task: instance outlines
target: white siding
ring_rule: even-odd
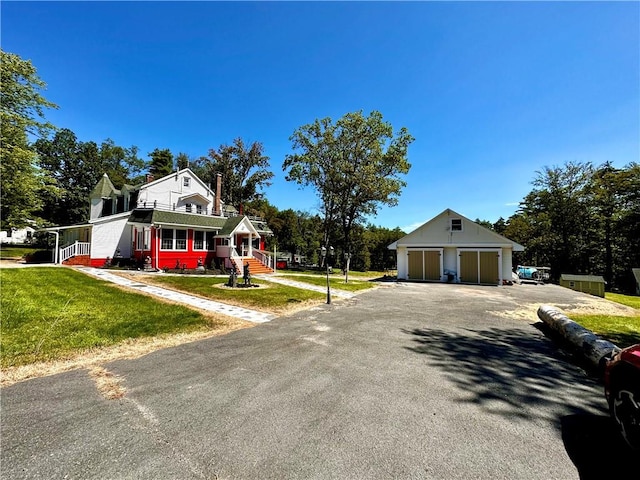
[[[101,259],[109,257],[113,258],[118,248],[120,249],[120,253],[123,257],[127,258],[131,256],[132,239],[131,236],[131,227],[127,226],[128,216],[124,216],[107,222],[93,224],[93,235],[91,246],[91,258],[96,258]]]
[[[211,212],[213,207],[213,193],[189,170],[183,170],[150,183],[141,187],[138,199],[138,206],[142,206],[146,201],[146,206],[149,208],[153,207],[154,202],[157,202],[158,207],[171,208],[180,206],[184,208],[184,202],[179,201],[181,198],[189,195],[198,194],[208,199],[207,205],[203,205],[207,211]],[[185,187],[184,182],[185,177],[189,180],[189,185]]]
[[[398,247],[397,252],[397,279],[407,280],[408,274],[408,264],[407,247]]]
[[[443,267],[445,272],[454,272],[457,278],[458,273],[457,270],[457,263],[458,259],[457,250],[455,247],[445,247],[443,255],[444,256],[443,263]]]
[[[502,279],[504,280],[511,281],[512,277],[512,250],[507,248],[502,248]]]

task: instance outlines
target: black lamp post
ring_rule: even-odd
[[[334,248],[331,246],[328,247],[328,249],[322,245],[320,252],[322,258],[325,263],[326,269],[327,293],[327,304],[331,304],[331,294],[330,290],[329,271],[329,257],[334,256]]]

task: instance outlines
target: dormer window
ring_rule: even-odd
[[[186,212],[188,213],[192,213],[192,205],[191,203],[187,203],[186,206]]]
[[[458,218],[453,218],[451,219],[450,220],[450,230],[453,231],[461,231],[463,230],[462,225],[462,220]]]
[[[186,187],[190,187],[190,178],[186,177],[184,177],[183,180],[183,186]]]

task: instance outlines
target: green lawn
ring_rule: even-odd
[[[347,291],[357,291],[375,287],[374,283],[368,281],[356,280],[350,279],[348,283],[345,284],[345,280],[343,276],[330,275],[329,278],[331,287],[334,288]],[[320,286],[326,287],[326,274],[322,276],[310,275],[285,275],[279,274],[278,277],[310,284]]]
[[[28,254],[32,254],[39,250],[38,248],[27,246],[21,246],[3,245],[0,250],[0,258],[4,259],[8,259],[21,258]]]
[[[610,293],[606,293],[605,298],[612,301],[638,309],[638,314],[634,316],[587,315],[572,315],[570,318],[591,331],[623,348],[640,342],[640,297]]]
[[[312,269],[299,268],[301,269],[284,269],[276,271],[278,274],[287,275],[306,274],[304,275],[326,276],[326,270],[316,268]],[[350,270],[349,273],[349,278],[372,279],[383,278],[386,272],[380,271],[369,271],[365,272]],[[335,267],[332,274],[330,276],[345,279],[340,268]],[[395,275],[395,270],[392,270],[393,274]],[[387,275],[391,274],[387,271]]]
[[[198,330],[206,330],[216,326],[212,319],[186,307],[159,302],[147,296],[126,292],[112,285],[69,269],[55,268],[30,268],[26,269],[0,269],[0,280],[2,287],[0,302],[1,313],[0,362],[3,368],[41,361],[66,358],[87,349],[112,345],[127,339]]]
[[[293,306],[299,305],[308,301],[318,301],[324,299],[323,294],[260,280],[254,282],[263,288],[238,288],[234,289],[222,287],[229,279],[221,277],[199,277],[175,275],[145,277],[144,282],[166,287],[230,304],[272,312],[282,312]],[[238,281],[242,283],[242,277]]]
[[[640,310],[640,296],[635,296],[627,295],[612,293],[605,293],[605,298],[608,300],[628,306]]]

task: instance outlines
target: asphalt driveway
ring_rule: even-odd
[[[226,335],[159,351],[134,360],[115,361],[104,367],[118,376],[127,393],[119,400],[106,400],[85,369],[15,384],[1,391],[1,471],[3,478],[297,478],[572,479],[625,467],[630,461],[614,438],[601,388],[535,327],[536,317],[522,312],[533,311],[539,302],[563,306],[581,303],[588,297],[556,286],[482,287],[392,283],[346,301],[301,312]]]

